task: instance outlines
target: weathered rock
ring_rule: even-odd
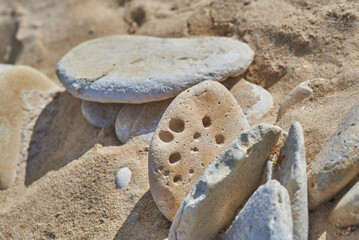
[[[149,143],[151,140],[154,132],[163,114],[173,99],[168,99],[166,100],[157,102],[153,102],[142,104],[125,104],[124,106],[118,114],[116,120],[115,128],[117,137],[122,143],[126,143],[131,137],[138,136],[143,136],[143,140]]]
[[[277,119],[278,119],[282,116],[285,111],[297,103],[313,94],[313,90],[311,86],[313,84],[314,84],[319,81],[321,81],[324,79],[318,78],[317,79],[309,80],[301,83],[294,88],[289,93],[282,101],[279,108],[278,115]]]
[[[82,113],[86,120],[90,123],[96,127],[103,128],[107,127],[112,126],[115,124],[116,118],[121,109],[123,105],[124,104],[108,103],[101,103],[97,102],[83,101],[81,107]]]
[[[129,168],[125,167],[126,168],[121,168],[116,175],[116,184],[117,188],[118,188],[122,189],[127,187],[128,186],[131,179],[132,172],[131,171]]]
[[[154,200],[161,211],[170,221],[172,221],[181,203],[191,188],[208,165],[215,161],[221,152],[245,129],[250,127],[244,115],[236,101],[230,93],[222,84],[212,81],[205,81],[183,92],[175,98],[164,114],[157,128],[150,145],[149,154],[149,175],[151,192]]]
[[[212,80],[221,81],[230,76],[236,76],[244,72],[252,61],[254,54],[248,45],[239,41],[225,37],[181,38],[159,38],[143,36],[117,35],[91,40],[83,43],[74,48],[59,61],[56,71],[58,76],[68,91],[75,96],[85,100],[99,102],[136,103],[142,103],[167,99],[173,97],[182,91],[204,80]]]
[[[336,205],[331,212],[329,216],[329,220],[334,224],[339,227],[346,227],[351,225],[355,225],[359,224],[359,182],[357,182],[344,196]]]
[[[262,87],[255,84],[249,82],[243,79],[240,80],[230,88],[230,91],[237,101],[244,113],[246,117],[250,124],[252,124],[261,118],[268,113],[273,106],[273,99],[270,93]]]
[[[281,185],[277,180],[269,180],[266,184],[259,187],[253,194],[238,215],[227,232],[222,239],[225,240],[246,240],[250,239],[261,240],[288,240],[293,239],[293,226],[290,202],[290,198],[286,188]]]
[[[20,149],[21,139],[22,107],[20,95],[23,90],[56,91],[57,87],[54,83],[43,74],[32,68],[24,66],[18,66],[0,65],[0,116],[0,189],[10,187],[15,180],[18,161],[18,154]]]
[[[273,177],[279,181],[288,191],[290,197],[293,220],[293,239],[298,240],[308,240],[308,205],[307,182],[306,162],[305,153],[304,138],[302,126],[298,122],[294,122],[291,127],[287,138],[281,150],[280,156],[277,167],[273,172]]]
[[[309,207],[312,209],[329,200],[333,197],[349,183],[359,172],[359,103],[358,103],[352,107],[343,119],[336,131],[331,137],[326,145],[317,157],[315,164],[309,176]]]
[[[171,227],[169,235],[170,240],[212,239],[224,228],[229,225],[237,211],[258,187],[260,183],[262,171],[267,160],[276,145],[282,131],[279,127],[267,124],[262,124],[254,126],[240,134],[220,155],[218,159],[207,168],[190,191],[182,203],[176,215]]]

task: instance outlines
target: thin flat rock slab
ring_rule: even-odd
[[[155,202],[163,214],[171,221],[172,221],[183,200],[202,173],[209,165],[216,160],[219,155],[243,130],[250,127],[242,111],[234,98],[226,88],[220,83],[213,81],[205,81],[188,89],[177,96],[167,109],[159,123],[150,145],[149,152],[149,179],[151,192]]]
[[[282,147],[277,165],[273,172],[273,178],[278,180],[287,190],[290,197],[294,228],[293,229],[293,240],[308,240],[308,226],[309,222],[308,215],[308,205],[307,182],[306,162],[304,140],[303,130],[301,124],[298,122],[293,122],[290,128],[289,134]]]
[[[76,97],[89,101],[102,102],[131,103],[142,103],[162,100],[174,97],[182,91],[200,82],[207,80],[223,81],[230,76],[237,76],[245,71],[253,60],[254,53],[248,45],[232,38],[220,37],[185,38],[159,38],[143,36],[117,35],[91,40],[83,43],[74,48],[59,61],[56,70],[58,76],[68,91]]]
[[[123,105],[124,104],[110,103],[101,103],[97,102],[83,101],[81,106],[81,110],[84,117],[89,123],[96,127],[100,128],[104,128],[109,127],[115,125],[116,118],[121,109]]]
[[[309,208],[313,209],[323,203],[331,199],[349,183],[356,177],[359,172],[359,102],[351,108],[343,119],[336,131],[331,137],[326,145],[319,154],[317,158],[314,166],[309,176],[309,191]]]
[[[281,185],[277,180],[269,180],[266,184],[259,187],[253,194],[235,219],[228,231],[222,237],[223,240],[246,240],[250,239],[257,240],[289,240],[293,239],[293,226],[290,202],[290,198],[286,188]]]
[[[267,124],[263,124],[254,126],[240,134],[220,155],[218,159],[209,166],[203,173],[188,194],[182,203],[176,215],[171,227],[169,235],[169,240],[205,240],[214,238],[223,229],[229,225],[236,215],[236,212],[259,186],[262,176],[263,169],[269,157],[275,149],[277,142],[281,135],[282,129],[276,126]]]
[[[336,205],[330,213],[329,216],[329,221],[339,227],[345,227],[359,224],[359,182],[357,182],[342,198]]]
[[[167,99],[167,100],[142,104],[125,104],[124,106],[118,114],[116,120],[115,128],[117,137],[122,143],[126,143],[131,137],[142,136],[142,141],[143,141],[149,144],[160,120],[165,111],[173,99]]]
[[[21,92],[24,90],[36,90],[50,92],[58,91],[58,87],[47,77],[38,71],[32,68],[24,66],[18,66],[0,65],[0,116],[0,189],[5,189],[11,186],[15,180],[21,141],[22,113],[22,107]]]

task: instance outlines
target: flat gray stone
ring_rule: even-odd
[[[250,239],[261,240],[288,240],[293,239],[293,226],[291,208],[289,195],[285,187],[283,187],[277,180],[270,180],[264,185],[258,188],[253,194],[238,215],[227,232],[222,239],[225,240],[246,240]]]
[[[289,134],[281,150],[278,167],[273,172],[273,177],[279,181],[287,190],[289,194],[291,203],[291,208],[293,219],[293,239],[298,240],[308,240],[308,226],[309,222],[308,215],[308,205],[307,182],[306,162],[303,130],[301,124],[298,122],[293,122],[289,132]]]
[[[260,183],[263,169],[266,162],[277,142],[280,136],[282,131],[279,127],[267,124],[263,124],[254,126],[240,134],[220,155],[217,160],[206,169],[192,188],[181,205],[172,224],[169,235],[169,240],[190,240],[213,239],[224,228],[229,225],[232,220],[235,216],[238,209],[250,196],[258,187]]]
[[[58,63],[56,70],[58,76],[68,91],[76,97],[89,101],[102,102],[131,103],[142,103],[167,99],[175,96],[184,90],[200,82],[207,80],[221,81],[231,76],[237,76],[245,71],[253,60],[254,53],[248,45],[232,38],[220,37],[185,38],[159,38],[143,36],[117,35],[87,41],[70,50]]]
[[[339,227],[345,227],[359,224],[359,182],[357,182],[343,197],[332,210],[329,216],[329,220],[334,224]]]
[[[111,126],[113,126],[115,123],[116,118],[123,105],[124,104],[108,103],[101,103],[97,102],[83,101],[81,107],[82,113],[86,120],[91,124],[96,127],[103,128]]]
[[[336,131],[331,137],[326,145],[319,154],[309,176],[309,187],[308,191],[309,195],[309,208],[313,209],[323,203],[331,199],[349,183],[354,179],[359,172],[359,102],[351,108],[343,119]]]
[[[116,184],[117,188],[118,188],[122,189],[127,187],[128,186],[131,179],[132,172],[131,172],[129,168],[125,167],[126,168],[121,168],[116,175]]]

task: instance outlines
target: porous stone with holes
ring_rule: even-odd
[[[177,96],[166,110],[156,130],[151,142],[149,152],[149,175],[151,192],[155,202],[163,214],[171,221],[172,221],[181,203],[191,188],[202,173],[237,136],[245,129],[250,127],[242,111],[234,98],[226,88],[221,84],[213,81],[205,81],[188,89]]]
[[[111,126],[113,126],[115,123],[116,118],[119,112],[123,105],[124,104],[108,103],[101,103],[97,102],[83,101],[81,107],[82,114],[89,123],[96,127],[103,128]]]
[[[182,91],[204,80],[211,80],[222,81],[231,76],[237,76],[245,71],[253,60],[254,53],[248,45],[235,39],[224,37],[178,38],[160,38],[144,36],[116,35],[87,41],[74,48],[63,57],[59,62],[56,69],[57,74],[64,85],[70,93],[79,98],[90,101],[101,102],[134,103],[142,103],[163,100],[173,97]]]

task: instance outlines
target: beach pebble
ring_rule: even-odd
[[[81,107],[82,113],[86,120],[95,127],[104,128],[111,126],[113,126],[115,123],[116,118],[121,108],[122,108],[123,104],[109,103],[101,103],[97,102],[83,101]]]
[[[227,89],[220,83],[213,81],[205,81],[188,89],[177,96],[166,110],[157,128],[150,145],[149,152],[149,179],[151,192],[154,200],[161,212],[171,221],[172,221],[181,203],[189,191],[207,166],[216,160],[219,155],[243,130],[248,128],[249,125],[242,111],[233,97]]]
[[[160,38],[144,36],[122,35],[116,35],[87,41],[70,50],[59,62],[56,69],[57,75],[69,92],[79,98],[90,101],[101,102],[134,103],[142,103],[162,100],[174,97],[182,91],[204,80],[222,81],[231,76],[237,76],[245,71],[253,60],[254,53],[248,45],[232,38],[222,37],[176,38]]]
[[[291,203],[291,207],[293,218],[293,240],[308,240],[308,205],[307,182],[306,162],[304,140],[303,130],[301,124],[298,122],[293,122],[290,128],[289,135],[285,141],[280,153],[279,163],[273,172],[273,178],[278,180],[287,190],[289,194]]]
[[[277,142],[281,134],[282,129],[274,125],[264,124],[254,126],[240,134],[220,155],[218,159],[214,162],[206,169],[192,188],[182,203],[176,215],[171,227],[169,235],[169,240],[192,240],[211,239],[217,236],[219,232],[231,223],[235,216],[237,211],[258,187],[260,183],[263,169]]]
[[[249,82],[243,79],[240,80],[230,88],[230,91],[237,101],[244,113],[249,123],[252,124],[264,116],[272,109],[273,105],[273,99],[271,94],[266,90],[260,86]]]
[[[225,240],[246,240],[250,239],[261,240],[288,240],[293,239],[293,226],[291,208],[289,195],[285,187],[283,187],[277,180],[269,180],[266,184],[259,187],[252,195],[238,215],[227,232],[222,239]]]
[[[359,172],[359,102],[351,108],[343,119],[336,131],[331,137],[326,145],[319,154],[309,176],[309,192],[309,206],[311,210],[323,203],[331,199],[349,183],[354,179]]]
[[[116,184],[117,188],[118,188],[122,189],[127,187],[128,186],[131,179],[132,172],[131,171],[129,168],[125,167],[126,168],[122,168],[117,172],[116,177]]]
[[[30,67],[22,66],[0,65],[0,154],[0,189],[5,189],[11,186],[15,180],[18,162],[18,155],[20,150],[22,121],[22,107],[21,92],[24,90],[36,90],[50,92],[58,90],[58,87],[48,78],[40,72]]]
[[[357,182],[342,198],[336,205],[333,209],[329,215],[329,220],[334,224],[339,227],[345,227],[359,224],[359,182]]]
[[[138,136],[142,136],[145,143],[150,143],[154,132],[163,114],[173,99],[167,99],[167,100],[142,104],[125,104],[121,110],[118,114],[116,120],[115,128],[117,137],[122,143],[126,143],[131,137]]]

